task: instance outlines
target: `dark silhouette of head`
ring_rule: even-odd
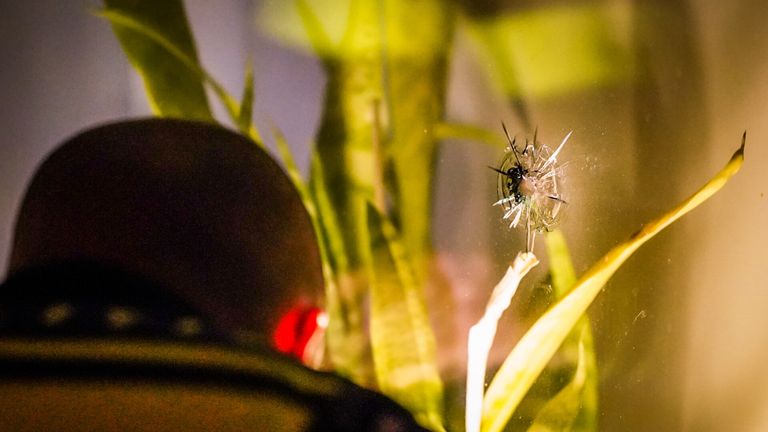
[[[39,168],[27,192],[18,216],[9,268],[10,275],[23,270],[70,262],[96,262],[141,276],[185,299],[209,318],[222,332],[268,335],[280,314],[297,302],[318,300],[323,284],[319,254],[311,223],[294,186],[276,163],[252,141],[216,125],[171,119],[145,119],[104,125],[82,133],[64,143]]]

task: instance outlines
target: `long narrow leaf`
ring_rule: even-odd
[[[343,250],[333,249],[341,246],[329,245],[328,237],[329,225],[334,225],[326,219],[324,220],[316,202],[318,194],[310,189],[302,178],[297,165],[283,133],[278,128],[273,126],[272,131],[278,151],[288,174],[298,191],[314,227],[319,247],[325,284],[325,308],[329,318],[326,341],[332,363],[339,373],[352,379],[357,378],[353,375],[360,370],[356,361],[358,356],[347,356],[351,351],[355,352],[344,345],[345,339],[338,337],[347,331],[346,318],[343,313],[339,291],[339,284],[334,273],[331,261],[333,252],[339,258],[343,257]],[[322,175],[322,170],[319,166],[314,168],[317,175]],[[320,192],[320,206],[324,201]]]
[[[254,97],[254,87],[253,66],[251,61],[248,61],[246,68],[245,81],[236,123],[239,130],[244,134],[251,136],[256,142],[260,142],[258,134],[252,124],[252,120]]]
[[[322,221],[323,235],[328,247],[331,269],[338,288],[334,301],[338,304],[337,316],[331,316],[327,336],[329,350],[336,371],[363,386],[375,385],[364,309],[368,293],[368,282],[365,273],[370,262],[370,245],[368,241],[366,202],[373,198],[374,155],[372,149],[372,109],[374,101],[382,99],[382,60],[380,55],[381,35],[378,0],[351,1],[342,39],[337,46],[330,47],[324,31],[313,10],[299,2],[299,11],[314,45],[321,51],[317,53],[323,61],[327,77],[325,103],[311,163],[310,187]]]
[[[584,344],[580,342],[577,346],[578,350],[577,365],[572,378],[568,384],[560,390],[556,396],[548,401],[538,414],[528,432],[574,432],[574,423],[579,413],[581,406],[581,401],[587,381],[588,373],[587,368],[588,368]]]
[[[311,190],[303,180],[292,153],[284,136],[280,130],[273,126],[272,131],[278,151],[285,166],[286,171],[296,187],[311,218],[317,238],[322,261],[325,284],[325,306],[329,321],[326,337],[332,363],[339,373],[353,379],[356,368],[355,355],[350,359],[344,355],[350,352],[349,348],[344,346],[344,340],[338,336],[346,332],[346,321],[340,301],[339,285],[333,270],[332,257],[343,258],[344,254],[339,245],[331,245],[328,239],[333,224],[328,219],[328,211],[320,211],[317,205],[324,206],[323,194]],[[315,169],[316,175],[322,175],[322,168],[316,165]],[[312,160],[316,164],[320,162]]]
[[[503,429],[520,401],[568,334],[608,280],[625,261],[643,244],[663,229],[716,193],[740,168],[743,162],[745,134],[741,146],[722,170],[718,173],[697,192],[667,213],[646,225],[625,242],[615,247],[610,251],[581,277],[571,292],[543,315],[521,339],[502,365],[487,391],[483,409],[482,431],[497,432]]]
[[[478,432],[480,428],[488,356],[497,330],[498,322],[504,311],[508,308],[520,282],[539,261],[533,253],[519,253],[512,264],[508,268],[504,276],[494,289],[481,319],[469,329],[468,344],[466,399],[466,411],[465,420],[466,432]]]
[[[148,0],[105,0],[106,9],[94,13],[109,20],[129,60],[143,78],[152,110],[158,115],[212,121],[212,117],[204,89],[198,73],[188,66],[198,64],[195,44],[186,17],[182,0],[172,0],[160,2]],[[169,46],[175,51],[176,55],[168,56]]]
[[[421,424],[433,430],[444,430],[442,413],[443,388],[436,365],[435,340],[430,325],[422,292],[393,225],[370,204],[368,212],[373,260],[371,271],[371,309],[370,328],[375,370],[378,383],[381,390],[410,410]]]
[[[434,133],[437,140],[447,140],[451,139],[458,140],[465,140],[472,141],[488,145],[496,148],[503,149],[508,145],[506,140],[497,132],[489,130],[485,128],[467,124],[443,122],[435,125]]]
[[[383,147],[387,172],[385,177],[392,201],[391,214],[401,233],[403,243],[408,249],[420,278],[424,279],[424,267],[431,254],[432,240],[431,216],[433,212],[434,177],[437,154],[437,141],[434,135],[434,125],[443,120],[445,113],[449,61],[456,13],[454,2],[441,0],[384,0],[380,19],[384,25],[384,36],[382,52],[385,57],[384,93],[382,102],[384,125]]]
[[[201,108],[193,108],[197,105],[187,106],[175,100],[189,91],[190,95],[195,94],[202,89],[202,83],[207,83],[222,102],[232,120],[237,123],[239,111],[239,104],[198,62],[196,54],[178,45],[176,40],[168,35],[165,29],[169,22],[181,19],[172,17],[177,13],[187,22],[182,10],[163,15],[161,21],[149,20],[139,12],[153,8],[155,3],[144,0],[138,4],[148,3],[146,7],[133,9],[108,8],[94,12],[111,22],[129,57],[134,65],[145,80],[153,109],[158,113],[165,115],[175,115],[180,117],[213,120],[209,109],[205,116]],[[182,77],[194,77],[201,89],[181,87]],[[111,0],[106,4],[110,6],[118,1]],[[170,66],[161,67],[164,63]],[[164,108],[166,104],[171,108]]]
[[[355,307],[359,302],[349,299],[363,291],[356,286],[361,282],[350,270],[349,259],[338,214],[334,209],[326,177],[325,167],[317,153],[313,153],[311,160],[312,178],[308,186],[317,212],[319,223],[319,230],[327,255],[327,262],[325,266],[326,286],[326,304],[329,320],[326,337],[329,354],[335,371],[360,385],[371,385],[373,380],[372,372],[369,365],[370,361],[369,349],[362,308]]]
[[[336,48],[321,23],[316,13],[306,0],[296,0],[297,11],[300,17],[310,43],[317,54],[324,60],[333,54]]]
[[[559,353],[565,362],[567,367],[574,369],[585,367],[585,378],[580,391],[561,391],[556,402],[548,403],[543,409],[564,411],[563,407],[576,405],[578,409],[573,414],[569,427],[571,432],[591,432],[597,429],[598,381],[598,372],[591,325],[585,313],[579,320],[559,349]],[[545,241],[549,262],[551,277],[556,299],[560,299],[570,292],[576,281],[576,276],[565,239],[560,230],[555,230],[546,234]],[[546,414],[537,415],[537,421],[542,418],[549,422]],[[567,401],[568,396],[578,399],[574,401]],[[578,375],[574,373],[574,381]]]

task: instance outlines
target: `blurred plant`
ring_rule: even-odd
[[[296,186],[314,223],[320,246],[326,283],[325,309],[328,315],[327,347],[332,369],[362,385],[377,388],[408,408],[421,423],[432,430],[459,427],[445,424],[443,413],[443,386],[436,364],[435,343],[422,290],[429,276],[434,165],[440,139],[455,138],[500,144],[501,137],[477,127],[445,123],[445,98],[453,36],[457,29],[467,29],[491,61],[484,62],[524,124],[529,124],[524,96],[553,94],[627,79],[626,54],[615,42],[601,17],[606,11],[598,6],[546,8],[532,12],[516,12],[497,7],[494,1],[402,0],[298,0],[294,2],[268,2],[263,24],[284,39],[311,47],[322,62],[327,78],[324,109],[312,159],[310,180],[304,181],[279,130],[272,130],[285,169]],[[743,156],[743,145],[728,165],[696,194],[619,245],[576,281],[564,240],[558,232],[549,233],[546,242],[557,301],[523,336],[483,394],[485,360],[474,360],[467,423],[471,430],[502,431],[525,395],[554,356],[562,357],[567,381],[536,406],[528,430],[595,430],[597,407],[596,366],[590,328],[583,313],[614,271],[644,242],[717,191],[739,169]],[[181,0],[105,0],[105,7],[95,13],[109,20],[129,60],[143,77],[150,104],[156,115],[214,121],[205,92],[209,88],[225,108],[231,123],[261,146],[261,136],[251,119],[253,108],[253,74],[250,66],[245,74],[244,92],[238,103],[200,64]],[[489,303],[493,328],[526,271],[538,262],[531,252],[519,256],[524,265],[511,266]],[[488,347],[494,336],[484,335]]]

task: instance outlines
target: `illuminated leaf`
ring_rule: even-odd
[[[550,96],[580,89],[626,81],[631,74],[629,67],[631,63],[628,51],[616,43],[617,37],[610,29],[608,10],[600,5],[567,3],[562,5],[547,4],[518,12],[493,15],[470,21],[470,30],[484,50],[486,61],[481,63],[488,65],[490,73],[503,92],[512,98]]]
[[[431,125],[443,115],[447,60],[446,27],[442,25],[450,8],[436,0],[414,3],[401,0],[362,0],[350,3],[343,34],[337,43],[322,17],[324,11],[316,3],[298,2],[298,11],[314,48],[323,62],[327,77],[325,101],[311,173],[312,190],[319,192],[316,196],[329,247],[333,269],[339,282],[340,306],[346,334],[328,337],[354,338],[364,330],[365,321],[357,318],[364,309],[370,286],[359,274],[371,264],[366,203],[375,201],[381,206],[391,202],[392,221],[401,232],[401,240],[407,249],[420,287],[422,283],[424,258],[429,250],[433,166],[436,148]],[[348,352],[361,345],[358,340],[338,344]],[[334,250],[344,250],[343,256],[336,258]],[[437,55],[431,51],[441,47]],[[339,366],[350,371],[354,368]]]
[[[335,45],[331,40],[318,16],[313,8],[308,4],[306,0],[297,0],[295,4],[310,43],[315,53],[321,56],[321,58],[326,58],[333,55],[336,49]],[[335,8],[334,16],[339,17],[343,15],[336,11],[340,9]],[[335,2],[339,0],[330,0]],[[320,9],[327,11],[329,9]],[[342,26],[337,27],[342,29]],[[282,28],[286,28],[284,25]]]
[[[587,316],[583,315],[560,347],[558,352],[568,366],[575,370],[583,367],[585,376],[579,391],[560,392],[559,401],[548,403],[551,410],[564,410],[558,406],[563,405],[571,406],[567,395],[579,399],[574,402],[578,408],[572,416],[569,430],[575,432],[588,432],[596,430],[597,426],[598,382],[598,372],[595,354],[591,325]],[[559,229],[546,233],[545,241],[554,291],[557,299],[564,297],[573,287],[576,277],[564,236]],[[579,375],[575,372],[573,380]]]
[[[249,61],[246,68],[245,80],[243,93],[238,111],[237,121],[236,123],[239,130],[244,134],[251,136],[253,107],[254,98],[253,67],[251,62]],[[254,137],[253,135],[254,141],[260,141],[257,133]]]
[[[578,346],[578,356],[576,369],[570,382],[559,391],[557,395],[548,401],[540,411],[533,423],[527,432],[569,432],[574,431],[574,422],[580,411],[582,398],[587,378],[587,363],[584,346],[581,342]]]
[[[144,80],[151,108],[157,115],[213,121],[202,84],[207,84],[220,99],[233,122],[238,124],[240,107],[236,100],[199,64],[191,33],[188,26],[182,3],[178,0],[159,3],[146,0],[135,1],[117,0],[106,0],[107,7],[94,13],[110,21],[129,59]],[[248,133],[256,143],[261,144],[256,128],[251,126]]]
[[[309,184],[312,197],[317,213],[319,224],[319,235],[327,253],[324,265],[326,304],[329,320],[326,336],[327,344],[334,371],[348,378],[359,385],[367,386],[373,384],[373,380],[367,336],[361,302],[355,296],[364,291],[358,286],[366,281],[351,272],[342,228],[338,215],[333,206],[327,186],[324,166],[315,152],[311,159],[312,178]]]
[[[157,115],[213,121],[201,77],[194,41],[186,17],[182,1],[120,0],[105,0],[106,9],[95,12],[110,21],[117,36],[129,60],[143,78],[151,108]]]
[[[435,134],[435,125],[443,121],[445,113],[449,60],[456,20],[454,4],[448,1],[432,0],[411,1],[407,0],[385,0],[385,36],[386,77],[385,98],[382,104],[384,110],[385,138],[383,148],[386,173],[385,179],[391,198],[394,221],[421,277],[425,273],[422,268],[431,253],[432,241],[431,221],[438,139]]]
[[[329,319],[326,341],[331,362],[336,372],[360,384],[369,383],[364,363],[365,347],[361,312],[357,310],[345,311],[340,289],[344,284],[349,283],[348,278],[339,279],[338,268],[346,268],[346,254],[341,243],[335,215],[329,205],[327,193],[322,187],[323,181],[307,185],[303,180],[284,135],[274,126],[272,130],[277,148],[289,176],[298,190],[313,224],[317,238],[322,262],[325,285],[325,309]],[[317,179],[322,179],[323,170],[317,157],[312,159],[313,171]]]
[[[605,284],[621,265],[643,244],[663,229],[716,193],[741,166],[743,161],[745,134],[740,149],[735,152],[728,164],[698,191],[679,205],[660,217],[648,223],[628,240],[612,249],[580,278],[571,291],[540,318],[520,340],[504,362],[488,388],[483,407],[482,431],[497,432],[502,430],[525,394],[561,344]]]
[[[493,291],[485,310],[484,314],[478,322],[470,328],[467,347],[467,372],[465,428],[467,432],[477,432],[480,428],[488,356],[497,330],[498,323],[503,313],[509,306],[516,292],[520,282],[534,266],[540,263],[533,253],[519,253]]]
[[[289,0],[276,2],[262,2],[260,7],[257,11],[256,20],[259,29],[280,42],[295,48],[306,50],[313,50],[318,54],[323,55],[330,54],[337,45],[343,36],[347,26],[351,0]],[[307,17],[311,18],[312,24],[308,25]],[[319,40],[325,42],[318,44]],[[320,34],[320,39],[316,38]]]
[[[485,128],[467,124],[451,123],[444,122],[435,125],[435,136],[437,140],[447,140],[451,139],[460,140],[466,140],[484,144],[501,149],[505,149],[508,144],[504,136],[495,131],[491,131]]]
[[[330,240],[339,238],[339,234],[331,235],[336,227],[332,211],[327,208],[328,202],[323,190],[312,190],[303,180],[284,135],[274,126],[272,130],[276,145],[287,172],[297,189],[313,224],[319,247],[325,284],[325,310],[329,318],[326,341],[331,362],[338,373],[360,383],[369,381],[363,375],[364,369],[360,345],[348,345],[349,341],[365,339],[360,325],[350,326],[349,320],[362,320],[359,311],[344,313],[339,290],[339,282],[334,271],[334,261],[344,260],[343,246]],[[316,176],[322,176],[322,167],[315,166],[314,171]],[[316,165],[320,163],[315,158],[312,163]],[[350,335],[355,330],[358,334]]]
[[[404,248],[393,225],[370,204],[368,212],[373,257],[371,271],[371,293],[370,297],[371,313],[370,329],[376,376],[381,391],[391,397],[409,410],[421,424],[433,430],[443,430],[443,386],[436,367],[435,340],[430,325],[421,287],[417,282]]]

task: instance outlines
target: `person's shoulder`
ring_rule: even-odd
[[[381,394],[360,387],[336,374],[312,370],[266,346],[239,344],[215,332],[203,316],[180,300],[136,275],[88,263],[63,263],[42,268],[32,268],[16,273],[0,286],[0,411],[14,414],[0,424],[2,430],[15,430],[16,426],[41,430],[144,430],[167,430],[414,431],[421,430],[409,412]]]

